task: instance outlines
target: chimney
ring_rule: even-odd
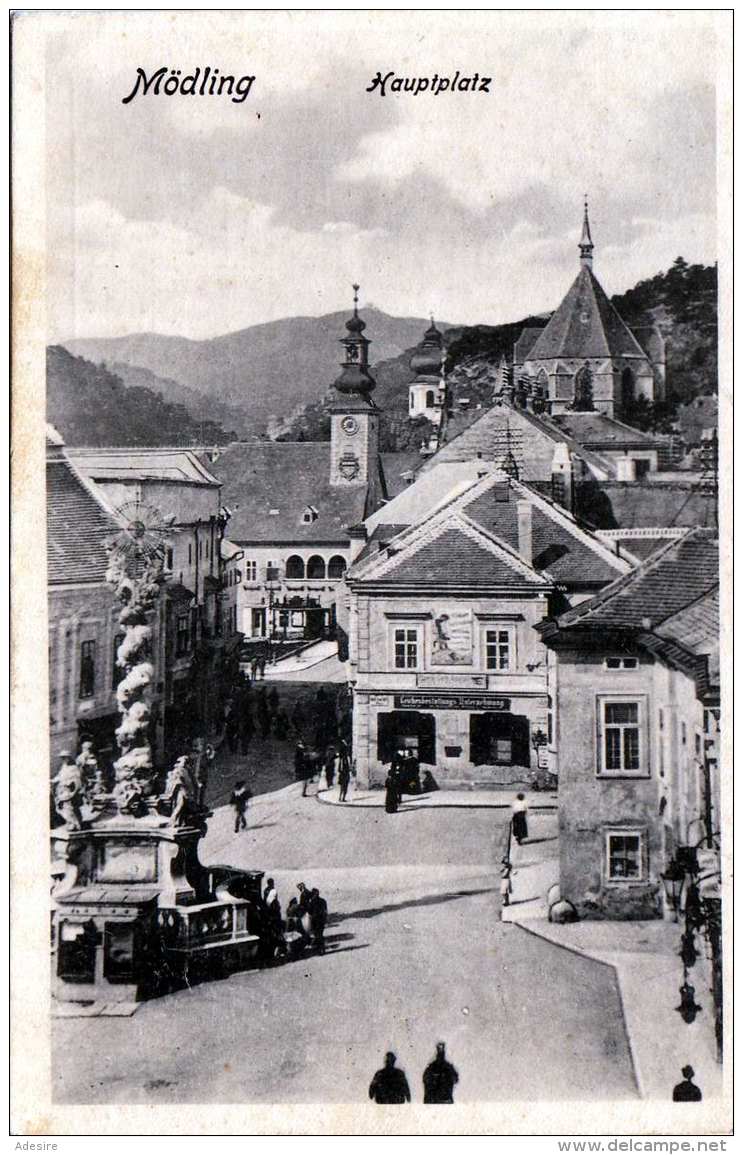
[[[551,468],[552,498],[555,503],[559,504],[572,513],[574,508],[573,475],[571,455],[567,445],[563,442],[558,442],[555,447]]]
[[[532,506],[530,501],[526,499],[519,499],[516,503],[518,531],[518,551],[522,559],[531,567],[533,559],[532,538]]]

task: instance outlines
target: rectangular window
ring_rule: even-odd
[[[257,561],[245,561],[245,580],[249,582],[255,582],[257,579]]]
[[[79,696],[82,699],[93,697],[95,693],[95,669],[96,641],[88,640],[81,643],[80,658],[80,673]]]
[[[112,684],[111,688],[115,690],[119,682],[124,676],[124,671],[117,663],[117,652],[124,639],[124,633],[116,633],[113,644],[112,667]]]
[[[415,669],[418,665],[418,629],[414,627],[402,627],[394,629],[394,665],[396,669]]]
[[[176,626],[176,657],[182,656],[188,653],[190,649],[190,628],[189,615],[186,613],[178,616]]]
[[[169,546],[166,550],[166,568],[171,572],[173,568],[173,559],[174,561],[173,548]]]
[[[487,629],[485,633],[486,665],[487,670],[502,671],[508,671],[511,667],[511,655],[512,651],[511,632],[508,628]]]
[[[680,727],[681,743],[684,747],[687,743],[687,727],[685,721],[680,721]]]
[[[599,698],[598,703],[599,737],[599,774],[640,774],[644,772],[644,744],[642,740],[642,703],[638,700],[621,700]]]
[[[193,558],[192,545],[190,542],[188,545],[188,564],[191,565],[192,563]]]
[[[641,881],[644,875],[644,866],[643,862],[644,852],[643,841],[644,837],[643,833],[624,830],[606,832],[606,876],[608,881]]]
[[[605,660],[605,668],[613,670],[633,670],[637,669],[639,663],[637,657],[607,657]]]

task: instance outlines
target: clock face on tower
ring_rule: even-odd
[[[341,427],[346,434],[350,436],[354,435],[358,431],[359,425],[355,418],[350,415],[346,415],[341,422]]]

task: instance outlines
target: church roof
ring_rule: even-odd
[[[583,266],[561,303],[544,329],[542,329],[524,360],[534,361],[561,358],[602,358],[614,356],[646,357],[645,353],[610,301],[590,268]]]
[[[48,580],[50,585],[103,582],[108,564],[108,557],[103,542],[121,531],[121,526],[96,499],[68,461],[63,457],[48,460],[46,466],[47,506],[47,558]]]
[[[347,528],[362,521],[367,512],[367,486],[330,486],[330,443],[256,441],[232,443],[209,456],[208,467],[222,485],[221,502],[231,510],[228,533],[234,543],[340,543],[348,537]],[[317,510],[317,519],[303,522],[303,513],[310,506]]]
[[[551,422],[582,446],[598,449],[652,447],[658,446],[658,439],[615,418],[598,412],[586,411],[572,411],[562,414],[555,414],[550,417]]]

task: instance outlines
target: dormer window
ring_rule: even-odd
[[[306,506],[301,517],[304,524],[309,524],[317,520],[318,516],[319,516],[318,511],[314,506]]]

